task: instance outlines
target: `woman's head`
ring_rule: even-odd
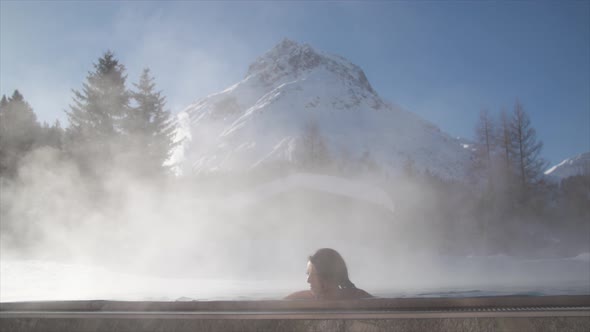
[[[346,265],[342,257],[336,250],[328,248],[323,248],[316,251],[316,253],[309,257],[308,270],[308,281],[313,292],[319,295],[320,294],[331,289],[355,288],[354,284],[349,279]]]

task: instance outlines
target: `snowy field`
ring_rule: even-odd
[[[35,260],[1,260],[0,265],[0,302],[60,300],[134,300],[157,301],[224,300],[257,300],[280,299],[293,291],[306,288],[305,279],[281,280],[270,277],[265,280],[236,280],[189,278],[179,278],[118,272],[103,267]],[[518,295],[571,295],[590,294],[590,252],[565,259],[517,259],[505,256],[479,257],[440,257],[439,263],[446,266],[445,272],[436,273],[437,266],[432,266],[428,269],[421,269],[415,266],[403,276],[392,277],[388,283],[385,277],[375,282],[365,275],[354,280],[359,286],[379,297],[456,297]],[[415,277],[422,282],[409,282]]]

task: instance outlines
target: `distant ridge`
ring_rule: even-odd
[[[550,168],[544,172],[547,177],[557,180],[561,180],[571,176],[580,175],[590,175],[590,152],[586,152],[564,160],[558,164]]]

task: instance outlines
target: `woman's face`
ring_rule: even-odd
[[[318,296],[322,294],[323,287],[322,286],[322,282],[314,266],[311,262],[307,262],[307,274],[308,276],[307,281],[310,285],[311,292],[316,296]]]

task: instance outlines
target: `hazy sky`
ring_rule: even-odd
[[[516,97],[520,99],[545,145],[543,154],[552,164],[585,151],[590,151],[590,1],[517,1],[481,1],[305,2],[301,1],[274,3],[265,1],[255,2],[62,1],[1,1],[0,29],[0,93],[10,95],[14,89],[20,89],[41,120],[51,122],[58,118],[67,127],[65,112],[72,99],[71,89],[80,89],[88,72],[103,52],[110,49],[127,68],[129,83],[137,81],[141,68],[149,66],[172,111],[177,112],[195,100],[228,87],[243,78],[249,64],[285,37],[309,44],[315,48],[343,56],[363,69],[373,86],[384,99],[418,114],[452,135],[472,138],[477,117],[482,107],[498,113],[503,106],[511,112]]]

